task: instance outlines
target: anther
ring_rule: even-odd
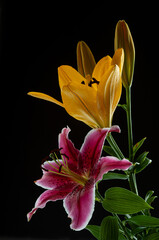
[[[85,85],[85,82],[83,81],[80,83]]]
[[[62,166],[61,164],[59,168],[59,174],[61,172]]]
[[[42,164],[47,161],[49,161],[47,160],[51,157],[50,156],[46,156],[46,157],[42,159],[41,164]]]
[[[68,160],[69,158],[65,153],[61,153],[61,155],[66,157]]]
[[[41,170],[42,168],[43,170],[48,172],[50,170],[48,170],[41,166]]]
[[[87,85],[91,87],[93,85],[91,84],[97,83],[95,84],[99,85],[99,81],[94,78],[92,78],[89,84]]]

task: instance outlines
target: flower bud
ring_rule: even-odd
[[[84,77],[89,80],[91,79],[92,73],[94,68],[96,64],[94,57],[90,49],[87,44],[83,41],[79,41],[77,45],[77,64],[78,72]]]
[[[123,69],[122,76],[122,81],[125,88],[130,87],[131,87],[132,83],[134,70],[135,60],[135,49],[134,44],[130,30],[127,24],[124,20],[119,20],[116,26],[115,33],[114,46],[115,50],[119,48],[124,48],[125,58]]]

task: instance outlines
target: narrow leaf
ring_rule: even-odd
[[[142,215],[140,215],[132,217],[125,221],[133,223],[141,227],[158,227],[159,225],[159,218],[152,217],[150,216]]]
[[[135,156],[136,153],[140,148],[143,144],[146,139],[146,137],[142,139],[134,145],[133,150],[133,155]]]
[[[87,225],[86,229],[91,232],[92,235],[97,239],[99,239],[100,227],[101,226],[93,225]]]
[[[137,173],[138,173],[145,169],[145,168],[153,161],[148,158],[147,157],[148,152],[145,152],[141,154],[136,160],[137,164],[138,163],[134,168],[134,172]]]
[[[124,109],[126,112],[127,110],[127,104],[118,104],[118,107],[120,107]]]
[[[124,174],[115,173],[109,172],[103,175],[103,180],[111,180],[115,179],[120,180],[127,180],[128,178],[128,176]]]
[[[114,240],[118,240],[119,232],[118,226],[118,222],[117,218],[112,216],[107,216],[109,217],[105,217],[102,221],[100,231],[99,240],[110,240],[110,239]]]
[[[152,190],[149,190],[146,194],[145,199],[146,203],[150,197],[151,199],[151,197],[154,193],[154,191]]]
[[[145,209],[149,209],[152,208],[146,201],[134,193],[126,189],[118,187],[113,187],[109,189],[108,189],[105,194],[105,198],[103,202],[103,205],[104,209],[112,213],[123,214],[133,214],[141,211]]]

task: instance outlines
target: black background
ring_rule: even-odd
[[[137,177],[140,195],[144,197],[148,190],[155,190],[155,194],[158,195],[158,169],[159,165],[158,148],[158,136],[159,132],[158,121],[158,85],[159,79],[158,72],[159,68],[158,29],[157,1],[155,6],[152,1],[150,6],[146,1],[145,5],[129,3],[99,1],[93,2],[55,2],[47,5],[47,2],[25,1],[16,1],[12,2],[6,1],[1,7],[1,59],[2,73],[1,88],[2,128],[3,154],[1,160],[2,191],[1,198],[1,236],[17,237],[56,238],[64,237],[69,238],[90,238],[90,234],[85,230],[78,233],[69,229],[70,222],[62,206],[62,201],[47,204],[44,210],[39,210],[30,223],[26,222],[26,214],[34,205],[36,199],[43,190],[36,186],[33,181],[41,177],[40,162],[50,151],[58,146],[57,138],[62,128],[68,125],[72,130],[70,137],[74,142],[76,147],[80,148],[86,133],[91,129],[83,123],[72,118],[60,107],[51,103],[27,96],[27,91],[40,91],[48,94],[60,100],[60,90],[58,84],[57,67],[64,64],[76,67],[76,46],[78,41],[83,40],[89,45],[97,61],[107,54],[112,56],[114,51],[113,46],[115,26],[118,20],[125,19],[131,30],[134,39],[136,51],[136,61],[132,94],[132,101],[134,144],[146,135],[147,139],[142,150],[150,151],[149,156],[154,162]],[[123,132],[119,135],[113,134],[123,151],[127,156],[127,142],[125,112],[118,108],[114,116],[113,124],[118,124]],[[100,224],[101,220],[107,213],[102,211],[101,206],[97,204],[91,224]],[[112,181],[101,184],[100,188],[103,193],[108,188],[112,186],[123,186],[128,187],[126,183],[118,181]],[[153,206],[155,207],[154,216],[159,216],[158,199]],[[125,89],[120,102],[124,103]]]

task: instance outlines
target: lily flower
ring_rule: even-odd
[[[61,159],[58,159],[56,154],[54,154],[55,157],[53,161],[46,161],[42,164],[42,168],[43,174],[42,178],[36,181],[35,184],[45,189],[46,189],[39,197],[36,202],[34,208],[29,212],[27,216],[28,220],[30,220],[32,216],[39,208],[41,209],[45,207],[46,203],[50,201],[63,200],[63,205],[68,215],[72,220],[71,226],[70,227],[75,230],[81,230],[85,228],[91,218],[94,210],[95,196],[95,183],[102,179],[103,175],[108,172],[117,169],[122,170],[126,170],[132,165],[127,159],[120,160],[115,157],[109,156],[100,158],[105,138],[108,133],[113,131],[117,132],[121,131],[118,126],[114,126],[110,128],[97,129],[93,129],[88,133],[82,146],[80,150],[76,149],[74,145],[68,136],[70,130],[68,127],[63,129],[59,136],[59,146],[61,157]]]
[[[76,119],[82,121],[86,124],[92,128],[103,128],[112,126],[112,120],[114,112],[117,106],[121,96],[122,86],[122,82],[121,77],[124,59],[124,52],[122,48],[115,51],[113,58],[109,56],[103,57],[96,65],[94,59],[91,53],[89,48],[84,45],[83,49],[79,44],[77,50],[78,62],[78,66],[79,72],[70,66],[67,65],[63,65],[58,68],[59,85],[61,90],[62,102],[59,101],[46,94],[37,92],[29,92],[28,95],[46,100],[54,103],[64,108],[68,113],[70,115]],[[88,64],[90,58],[90,66]],[[86,58],[86,61],[82,60]]]

